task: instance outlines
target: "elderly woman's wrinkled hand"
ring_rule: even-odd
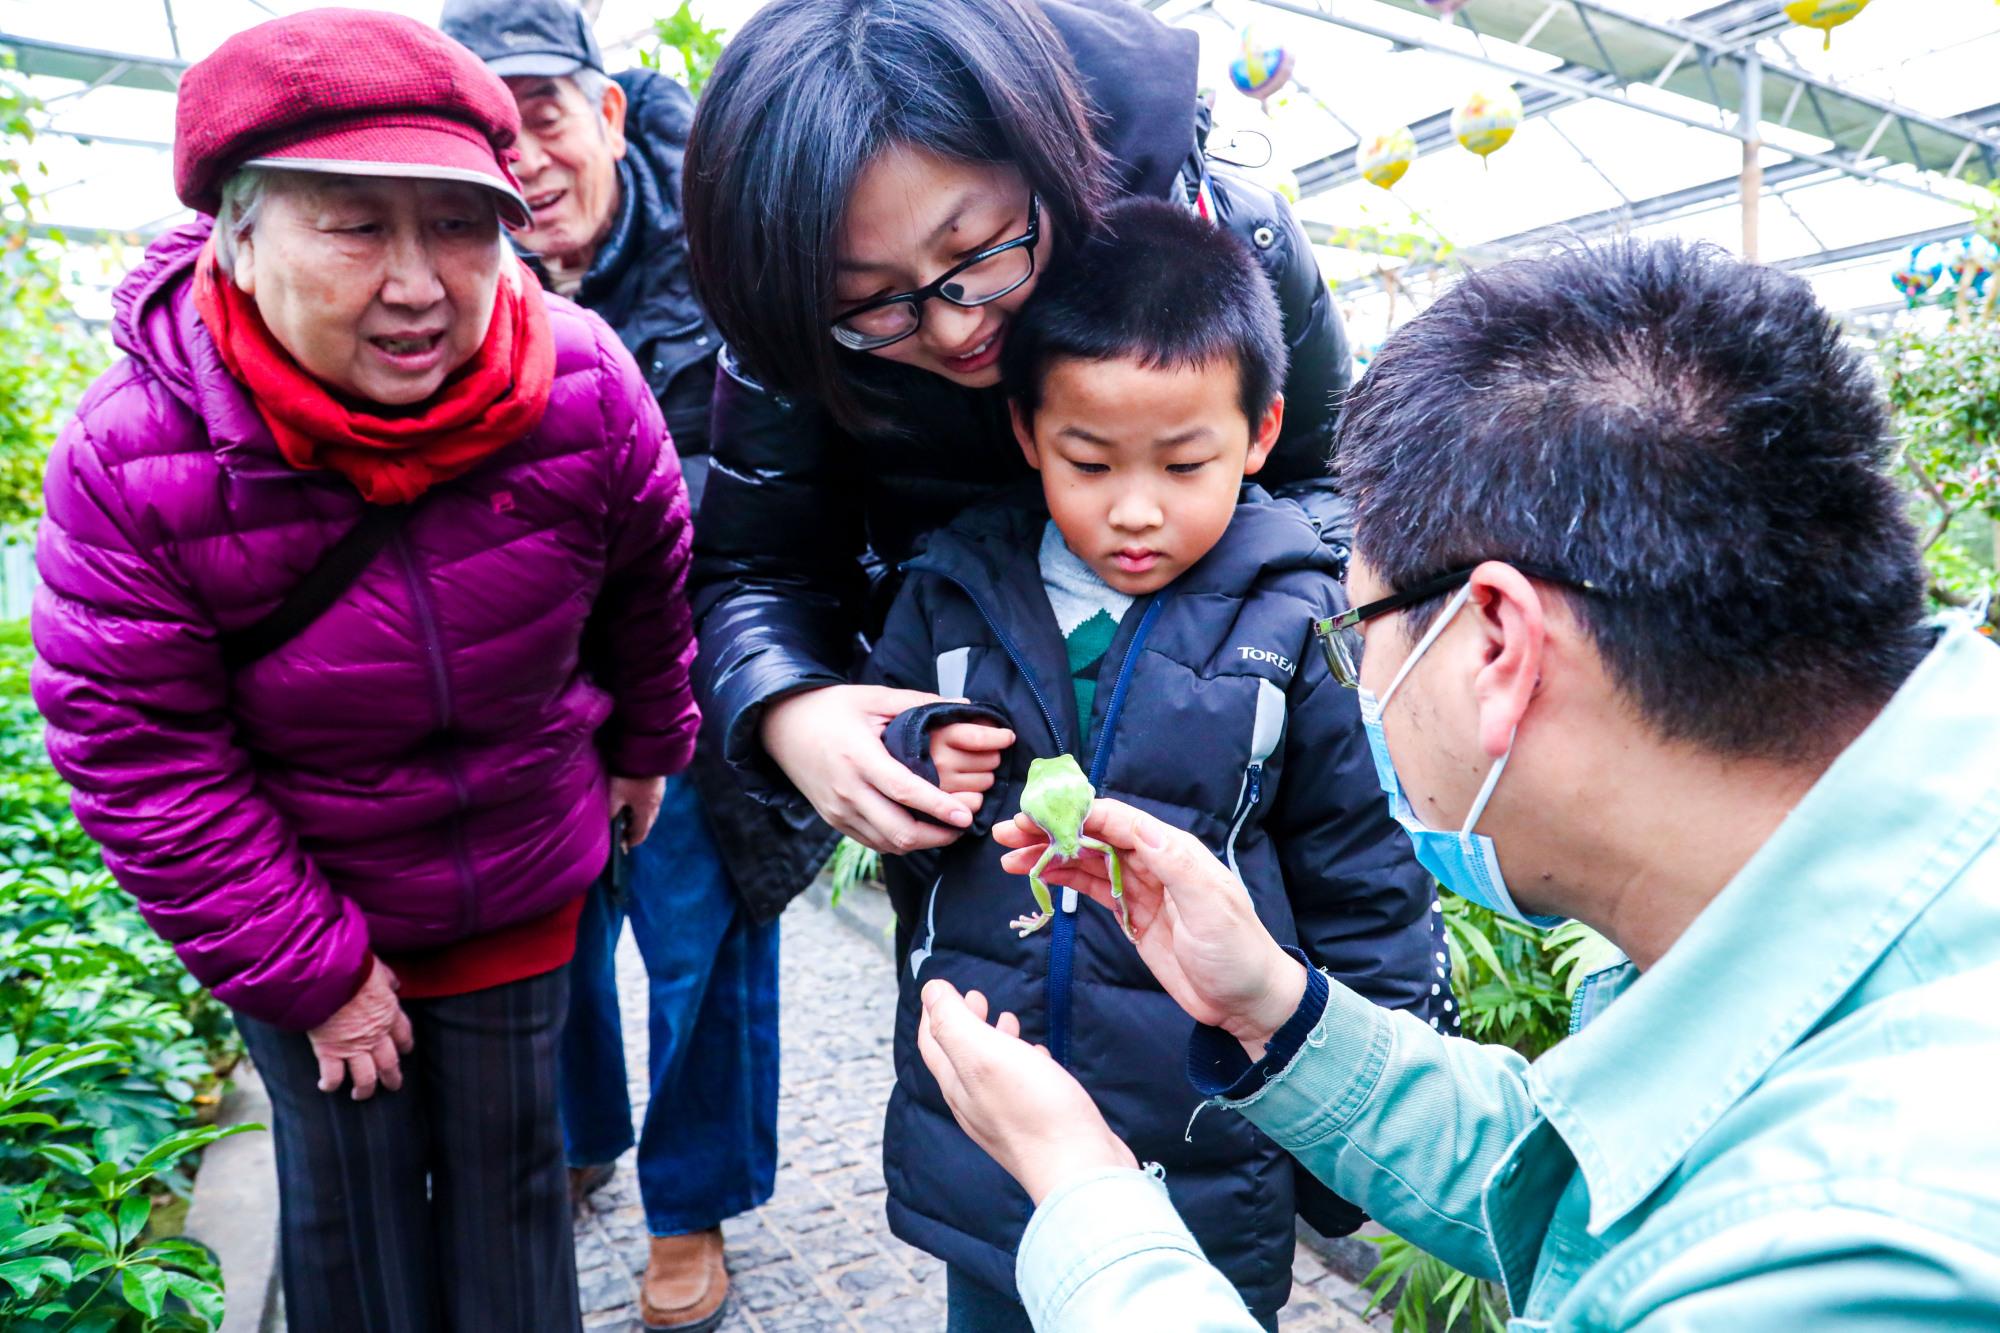
[[[951,1113],[967,1134],[1022,1186],[1036,1204],[1067,1183],[1099,1169],[1137,1166],[1130,1148],[1113,1133],[1083,1087],[1040,1046],[1030,1046],[1019,1037],[1019,1022],[1012,1013],[1002,1013],[994,1025],[987,1025],[988,1004],[978,990],[961,995],[949,982],[934,979],[923,988],[918,1044],[926,1064],[937,1079]]]
[[[1229,1031],[1254,1059],[1261,1057],[1265,1042],[1296,1010],[1305,990],[1305,968],[1283,951],[1260,920],[1244,886],[1197,838],[1122,802],[1100,798],[1085,818],[1083,832],[1110,845],[1120,854],[1125,905],[1140,956],[1167,993],[1195,1020]],[[994,839],[1010,849],[1001,862],[1006,871],[1025,875],[1034,867],[1047,843],[1047,834],[1024,814],[994,828]],[[1043,874],[1048,882],[1068,886],[1116,910],[1102,853],[1088,852],[1073,862],[1051,865]]]
[[[413,1048],[412,1028],[396,996],[396,981],[393,973],[377,958],[367,978],[353,997],[322,1024],[307,1032],[319,1065],[319,1091],[333,1094],[351,1079],[353,1100],[367,1100],[379,1086],[392,1092],[401,1088],[400,1058]]]

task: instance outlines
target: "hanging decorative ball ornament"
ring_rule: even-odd
[[[1252,29],[1244,28],[1241,34],[1241,50],[1238,58],[1231,63],[1228,74],[1236,90],[1264,104],[1285,86],[1292,76],[1294,61],[1291,51],[1281,45],[1267,46],[1260,45]]]
[[[1411,130],[1405,126],[1364,140],[1357,149],[1357,166],[1362,176],[1371,183],[1385,190],[1391,189],[1400,181],[1417,155],[1417,145]]]
[[[1848,22],[1860,14],[1871,0],[1790,0],[1783,7],[1783,12],[1794,24],[1820,30],[1824,33],[1823,49],[1830,49],[1831,30]]]
[[[1967,235],[1951,252],[1947,267],[1954,282],[1961,291],[1970,290],[1979,291],[1996,271],[2000,271],[2000,248],[1983,236]]]
[[[1509,85],[1474,92],[1453,113],[1451,123],[1453,135],[1463,147],[1485,159],[1509,142],[1523,119],[1524,109],[1518,94]]]
[[[1944,265],[1934,254],[1924,254],[1926,247],[1914,247],[1907,262],[1892,273],[1892,281],[1909,306],[1914,308],[1922,297],[1934,287],[1942,274]]]

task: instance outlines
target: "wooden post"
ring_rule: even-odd
[[[1746,54],[1741,63],[1742,103],[1739,128],[1742,138],[1742,162],[1739,188],[1742,232],[1742,250],[1746,261],[1757,262],[1759,255],[1759,209],[1762,189],[1761,150],[1761,115],[1762,111],[1761,60],[1754,54]]]

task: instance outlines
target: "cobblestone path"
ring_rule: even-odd
[[[802,899],[783,917],[779,1168],[774,1199],[760,1210],[724,1224],[733,1294],[723,1329],[730,1333],[837,1330],[937,1332],[945,1325],[942,1264],[888,1234],[879,1148],[882,1114],[893,1081],[889,1044],[896,991],[885,952],[851,920]],[[646,1236],[629,1152],[613,1182],[595,1195],[576,1232],[586,1328],[636,1330],[636,1284],[646,1261]],[[1302,1243],[1295,1264],[1295,1298],[1280,1317],[1285,1333],[1368,1333],[1357,1314],[1365,1299]],[[629,1069],[645,1069],[644,972],[628,936],[618,957]],[[632,1089],[636,1106],[646,1094],[641,1082]]]

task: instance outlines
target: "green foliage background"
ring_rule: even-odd
[[[0,624],[0,1328],[21,1333],[159,1333],[216,1328],[224,1309],[220,1275],[206,1250],[174,1235],[189,1183],[189,1155],[226,1132],[208,1125],[236,1039],[225,1012],[194,982],[112,881],[93,844],[70,815],[67,789],[46,761],[40,724],[28,696],[29,646],[25,623]],[[42,468],[62,420],[107,360],[105,344],[77,321],[59,285],[60,236],[33,237],[31,173],[18,154],[32,137],[32,100],[0,66],[0,536],[39,513]]]
[[[8,60],[0,56],[0,533],[28,522],[40,511],[40,483],[46,456],[63,419],[87,385],[107,364],[106,342],[80,325],[61,290],[59,269],[60,237],[38,240],[30,234],[34,197],[29,170],[18,155],[34,136],[29,114],[35,104],[11,75]]]
[[[70,815],[67,789],[46,761],[40,723],[28,698],[29,647],[24,623],[0,624],[0,1328],[27,1333],[61,1330],[128,1333],[213,1329],[223,1315],[220,1276],[206,1250],[173,1234],[190,1181],[187,1155],[227,1133],[208,1124],[237,1044],[226,1012],[190,977],[112,881],[93,844]]]

